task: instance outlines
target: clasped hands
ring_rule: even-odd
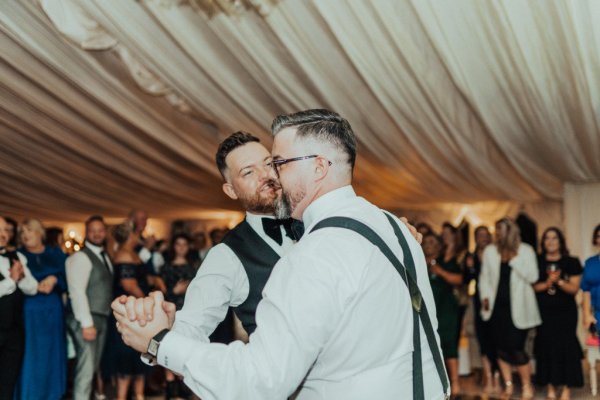
[[[176,308],[174,303],[165,301],[162,292],[156,291],[143,298],[137,298],[123,295],[117,298],[112,302],[111,307],[117,323],[117,329],[125,343],[132,348],[141,353],[146,353],[151,339],[158,333],[164,329],[170,329],[174,324]]]

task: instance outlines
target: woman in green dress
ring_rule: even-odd
[[[445,263],[441,255],[442,243],[440,238],[434,234],[428,234],[423,239],[423,248],[429,270],[429,276],[436,307],[436,312],[438,323],[438,332],[445,361],[451,382],[452,394],[458,394],[460,390],[458,367],[458,326],[459,304],[454,292],[454,288],[462,283],[463,278],[459,267],[453,259]]]

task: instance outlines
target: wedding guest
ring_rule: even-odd
[[[154,235],[144,236],[144,232],[147,226],[148,216],[147,212],[143,210],[135,209],[129,213],[129,220],[132,224],[133,229],[137,237],[137,241],[135,249],[142,262],[148,264],[151,268],[151,273],[158,274],[164,263],[164,259],[161,253],[156,248],[157,239]]]
[[[113,234],[118,247],[114,257],[114,272],[116,284],[115,291],[115,296],[130,295],[141,297],[148,295],[153,286],[164,292],[166,291],[162,279],[152,274],[148,265],[143,263],[135,249],[138,243],[139,237],[131,223],[127,221],[118,225],[114,229]],[[125,400],[132,381],[135,399],[140,400],[144,398],[144,375],[147,371],[147,368],[140,359],[139,354],[124,344],[119,336],[114,342],[115,350],[116,372],[118,376],[117,383],[117,400]]]
[[[564,236],[560,229],[552,227],[544,231],[541,241],[541,252],[538,263],[539,269],[539,281],[534,285],[542,319],[542,325],[538,326],[535,340],[536,380],[539,385],[548,385],[547,399],[556,399],[556,386],[564,386],[560,400],[570,400],[570,387],[583,387],[582,357],[583,353],[576,333],[578,312],[575,297],[579,290],[581,277],[583,271],[579,260],[569,255]]]
[[[436,307],[436,313],[438,321],[438,330],[442,351],[448,371],[451,382],[452,394],[458,394],[460,390],[458,363],[458,320],[459,307],[458,300],[454,293],[454,288],[462,283],[462,275],[457,264],[453,262],[443,262],[442,249],[443,245],[441,239],[434,234],[430,233],[424,236],[422,245],[429,272],[429,278]]]
[[[197,268],[192,258],[191,241],[189,237],[183,233],[179,233],[172,237],[169,248],[166,253],[165,264],[161,270],[161,276],[165,283],[167,290],[165,297],[166,300],[174,303],[178,312],[183,306],[186,292],[189,285],[196,274]],[[166,395],[167,400],[181,397],[184,388],[181,380],[176,379],[175,375],[171,371],[165,370],[165,377],[167,382]]]
[[[585,262],[583,275],[581,283],[581,288],[583,291],[583,325],[588,330],[591,324],[597,325],[597,322],[600,317],[600,253],[588,258]],[[594,228],[592,239],[592,244],[600,251],[600,224]]]
[[[416,227],[417,232],[421,234],[424,237],[429,234],[435,234],[433,230],[429,224],[422,222],[417,224],[416,223],[415,229]]]
[[[525,351],[525,343],[528,330],[541,324],[541,320],[532,284],[538,280],[538,271],[536,254],[531,246],[521,242],[519,228],[510,218],[503,218],[495,224],[495,242],[484,249],[479,285],[479,293],[482,303],[481,315],[484,321],[490,321],[496,347],[500,369],[505,385],[504,394],[511,396],[514,389],[512,381],[512,366],[516,367],[521,379],[522,387],[522,399],[533,399],[534,392],[531,382],[531,369],[528,356]]]
[[[86,236],[83,248],[69,257],[66,262],[67,281],[69,290],[71,307],[67,316],[67,325],[73,339],[77,355],[75,368],[73,394],[73,400],[88,400],[91,394],[94,375],[98,368],[106,339],[108,319],[110,312],[110,303],[113,298],[113,268],[105,250],[105,243],[107,234],[106,226],[102,217],[97,215],[89,218],[86,222]]]
[[[61,297],[67,288],[65,273],[65,265],[66,255],[58,248],[44,245],[45,230],[41,222],[36,219],[26,219],[21,226],[20,239],[23,246],[19,251],[26,257],[28,266],[33,276],[39,282],[37,295],[31,296],[26,296],[24,308],[25,334],[25,352],[18,389],[17,398],[32,400],[56,400],[61,399],[66,389],[66,369],[67,359],[63,304]]]
[[[445,264],[456,264],[446,268],[453,269],[457,268],[459,272],[464,274],[464,261],[467,254],[467,251],[462,239],[461,232],[449,222],[445,222],[442,226],[442,231],[441,235],[443,242],[443,257],[441,262]],[[467,284],[464,280],[453,289],[457,297],[459,307],[457,317],[458,321],[456,338],[458,342],[464,316],[469,300]]]
[[[32,275],[27,266],[27,260],[23,255],[13,250],[7,250],[12,226],[4,218],[0,216],[0,400],[12,400],[22,361],[24,349],[24,333],[23,310],[24,294],[32,296],[37,293],[38,283]]]
[[[476,310],[474,317],[474,325],[477,338],[482,359],[484,392],[488,393],[496,391],[499,385],[499,370],[490,322],[483,320],[479,311],[481,308],[481,301],[479,295],[479,282],[481,270],[481,261],[484,249],[491,243],[492,237],[489,229],[485,226],[480,226],[475,229],[474,234],[475,242],[476,246],[474,252],[466,257],[465,262],[467,277],[468,281],[475,279],[475,291],[473,298],[474,310]]]
[[[17,233],[18,229],[18,225],[17,221],[12,218],[8,217],[4,217],[8,227],[8,236],[7,249],[12,250],[16,250],[18,246],[18,235]]]
[[[48,246],[60,248],[65,254],[66,252],[64,246],[64,236],[62,228],[56,227],[50,227],[46,229],[46,237],[45,244]]]
[[[192,241],[193,259],[200,264],[203,262],[207,255],[207,254],[211,247],[208,242],[206,233],[203,231],[197,231],[192,236]]]

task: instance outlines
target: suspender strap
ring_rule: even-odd
[[[442,382],[444,393],[448,395],[449,382],[444,365],[442,354],[436,340],[434,331],[430,316],[425,303],[423,301],[421,310],[419,314],[426,336],[428,344],[432,354],[438,375]],[[408,273],[411,278],[412,283],[418,290],[416,269],[413,257],[407,242],[398,225],[394,219],[389,213],[385,212],[385,214],[393,228],[396,236],[398,239],[404,255],[404,259]]]
[[[424,302],[416,281],[416,271],[414,261],[407,242],[397,224],[389,214],[385,213],[392,226],[404,253],[404,257],[407,267],[403,265],[389,247],[378,234],[365,224],[351,218],[343,217],[332,217],[321,221],[312,228],[311,233],[316,230],[329,227],[349,229],[359,234],[368,240],[379,249],[395,268],[408,288],[411,299],[413,314],[413,399],[417,400],[424,399],[424,390],[419,319],[423,325],[429,346],[432,353],[438,374],[442,383],[444,394],[448,393],[449,384],[440,350],[435,337],[435,333]]]

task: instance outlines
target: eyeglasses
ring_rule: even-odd
[[[281,166],[291,162],[299,161],[319,157],[319,155],[310,155],[306,156],[303,156],[286,159],[280,159],[272,160],[270,164],[278,175],[279,175],[279,171]],[[331,166],[332,162],[328,160],[329,165]]]

